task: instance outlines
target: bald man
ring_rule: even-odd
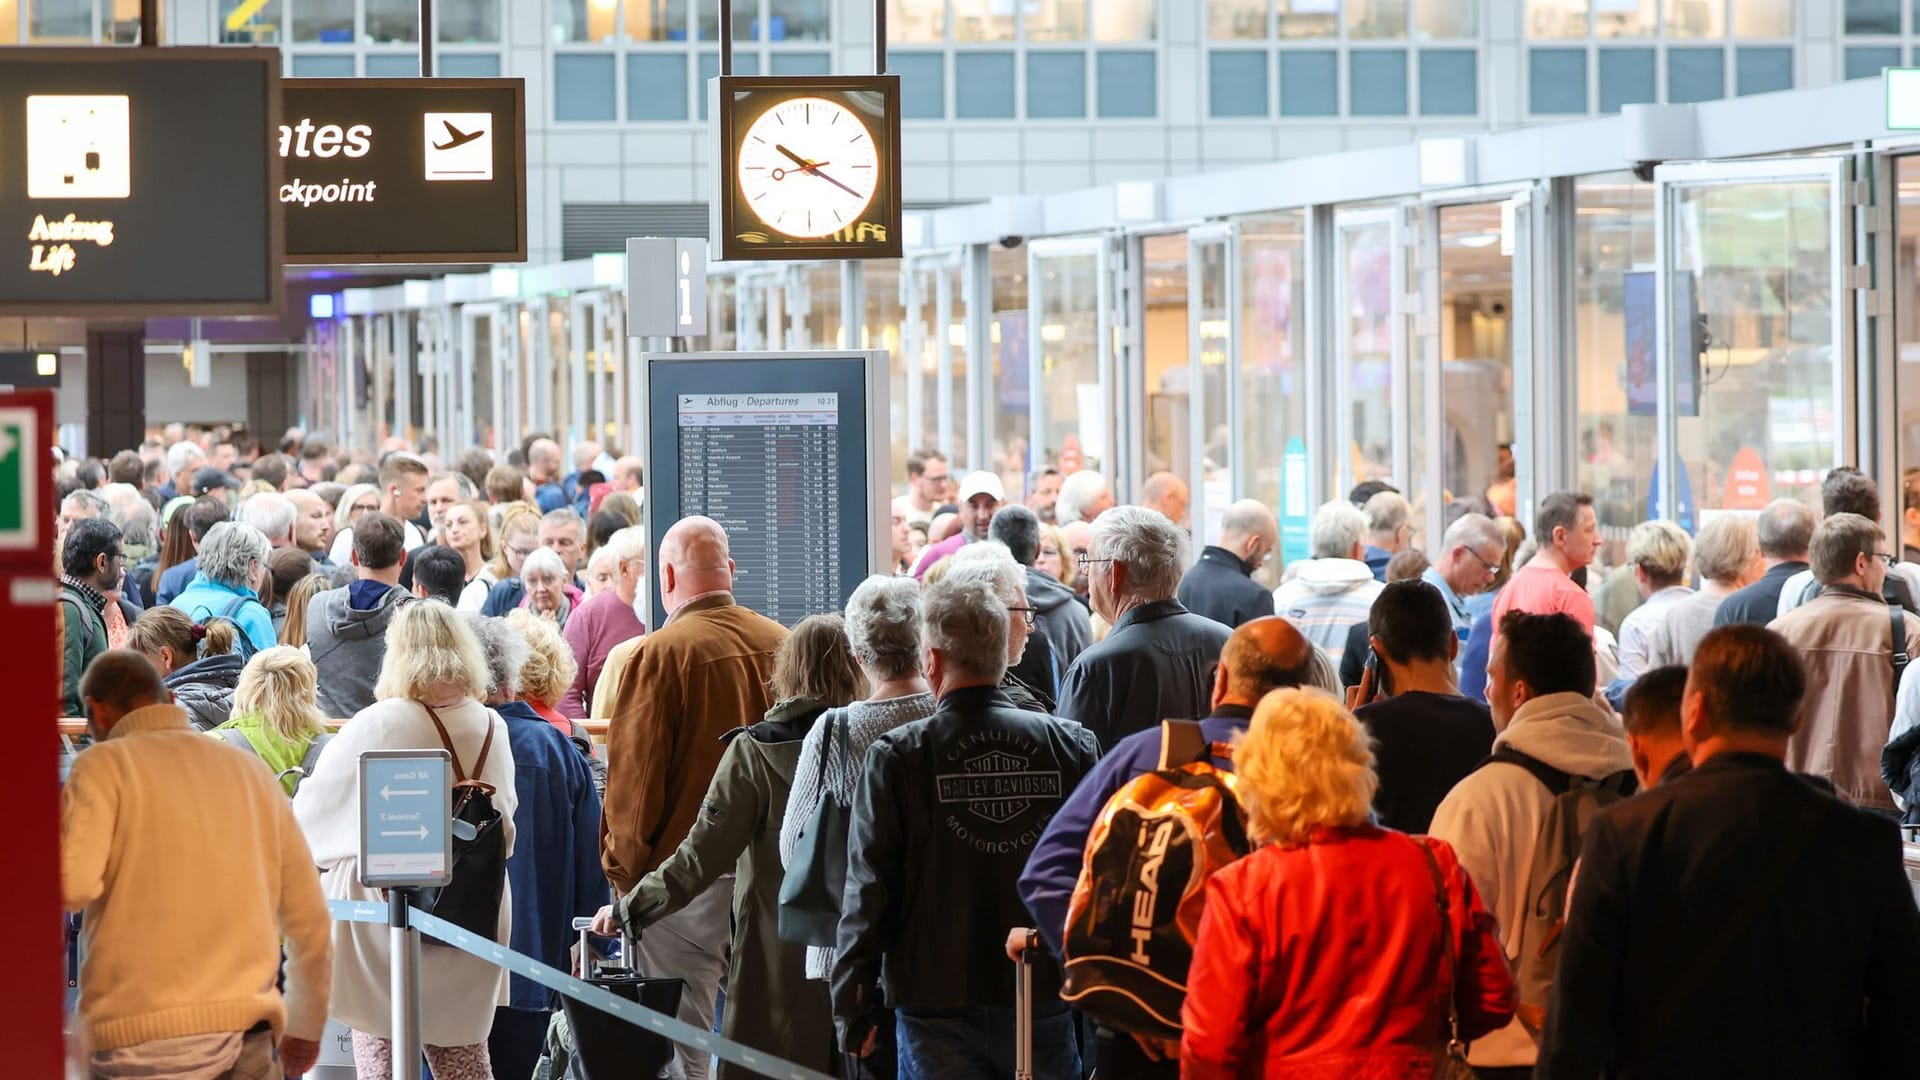
[[[613,649],[603,669],[592,715],[609,719],[607,784],[600,832],[603,868],[623,895],[677,850],[700,814],[703,800],[726,746],[723,734],[762,719],[772,703],[768,689],[776,651],[788,634],[780,625],[735,603],[731,590],[734,570],[725,531],[709,517],[689,517],[676,522],[660,543],[656,578],[667,619],[657,630]],[[726,971],[734,877],[729,871],[673,914],[655,919],[650,912],[638,947],[641,969],[654,976],[687,980],[678,1015],[687,1022],[712,1031],[716,995]],[[681,1076],[701,1080],[709,1074],[706,1054],[680,1054]]]
[[[1135,777],[1156,769],[1161,755],[1161,731],[1155,729],[1135,733],[1119,741],[1079,785],[1043,833],[1019,879],[1019,891],[1054,956],[1064,956],[1061,937],[1074,887],[1085,861],[1086,844],[1094,824],[1114,793]],[[1216,671],[1209,716],[1198,723],[1207,743],[1224,747],[1248,727],[1255,706],[1271,690],[1310,685],[1315,662],[1313,647],[1291,622],[1270,616],[1249,621],[1235,630],[1224,647]],[[1134,1078],[1179,1077],[1178,1062],[1150,1062],[1129,1036],[1114,1037],[1102,1028],[1096,1048],[1099,1075]],[[1213,758],[1216,767],[1232,770],[1230,759]]]
[[[561,483],[562,454],[559,445],[550,438],[535,439],[528,447],[526,473],[527,479],[535,488],[534,498],[543,514],[567,505],[568,500]]]
[[[1232,504],[1223,517],[1219,544],[1205,546],[1196,562],[1183,577],[1176,596],[1190,610],[1233,628],[1250,620],[1275,614],[1271,591],[1251,578],[1278,548],[1278,525],[1274,513],[1260,501],[1249,498]]]
[[[1190,491],[1185,482],[1171,472],[1161,471],[1148,476],[1142,485],[1138,505],[1158,511],[1175,524],[1184,527],[1188,524],[1188,513],[1190,502]]]

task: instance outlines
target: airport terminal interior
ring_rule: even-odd
[[[4,804],[32,851],[5,943],[33,1005],[0,1025],[25,1077],[585,1078],[1285,1076],[1338,1060],[1353,1076],[1912,1075],[1920,978],[1920,707],[1920,307],[1920,2],[1825,0],[0,0],[0,620],[61,740],[58,791],[36,763]],[[1818,908],[1808,944],[1761,955],[1754,942]],[[1420,835],[1434,874],[1367,844]]]

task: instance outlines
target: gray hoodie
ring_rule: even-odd
[[[396,609],[414,598],[406,590],[394,585],[367,611],[351,607],[351,588],[330,589],[313,596],[308,613],[307,649],[316,667],[318,679],[317,705],[328,718],[345,720],[374,703],[374,687],[378,679],[386,646],[383,637]]]
[[[1047,638],[1059,670],[1063,673],[1092,642],[1093,638],[1089,611],[1079,601],[1072,590],[1042,571],[1029,567],[1027,571],[1027,592],[1029,604],[1038,612],[1037,631]]]
[[[1502,929],[1503,942],[1512,956],[1528,883],[1522,879],[1531,865],[1534,844],[1555,798],[1544,785],[1522,767],[1505,762],[1483,766],[1459,782],[1438,807],[1428,832],[1450,844]],[[1573,692],[1533,698],[1518,709],[1494,743],[1495,750],[1507,745],[1560,771],[1595,780],[1633,767],[1621,725],[1591,698]],[[1533,1038],[1517,1018],[1510,1025],[1471,1044],[1469,1063],[1485,1068],[1533,1065],[1538,1051]]]

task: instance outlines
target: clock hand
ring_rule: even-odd
[[[804,170],[810,171],[815,167],[815,163],[793,152],[782,144],[776,143],[775,149],[790,159]]]
[[[856,198],[862,198],[859,192],[855,191],[843,183],[822,172],[816,166],[805,171],[840,188]]]
[[[775,149],[792,160],[804,171],[828,182],[857,198],[863,197],[859,193],[836,179],[821,172],[819,167],[828,162],[816,162],[803,158],[781,144],[775,143]]]

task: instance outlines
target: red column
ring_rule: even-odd
[[[36,1080],[63,1075],[64,952],[59,919],[59,795],[54,718],[60,715],[60,649],[55,615],[57,591],[52,540],[56,513],[48,451],[54,440],[51,390],[0,393],[0,624],[0,654],[12,658],[6,693],[13,713],[26,724],[13,751],[0,758],[0,821],[7,823],[7,883],[0,890],[0,956],[7,957],[8,1006],[0,1009],[0,1046],[7,1046],[6,1074]],[[31,411],[35,428],[14,447],[12,434],[23,409]],[[33,735],[35,713],[46,726]],[[15,487],[20,487],[17,517],[14,510]],[[31,535],[13,540],[20,528]]]

